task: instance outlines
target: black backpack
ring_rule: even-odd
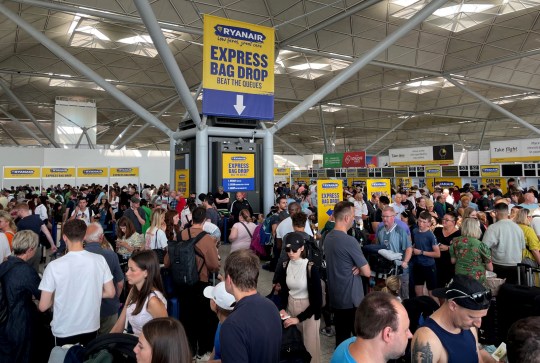
[[[313,237],[308,238],[310,239],[305,239],[305,246],[306,258],[321,270],[326,267],[326,264],[321,249],[317,245]]]
[[[204,256],[196,250],[195,246],[208,232],[203,231],[195,237],[191,236],[190,228],[187,228],[189,239],[185,241],[181,240],[177,241],[169,241],[168,246],[168,251],[170,259],[170,266],[173,282],[178,286],[192,286],[200,281],[199,275],[204,265]],[[203,259],[203,264],[200,269],[197,269],[196,255]]]
[[[0,325],[4,324],[7,321],[9,313],[9,306],[6,294],[5,288],[3,287],[2,280],[4,276],[5,275],[14,267],[21,262],[16,262],[18,263],[15,263],[0,275]]]

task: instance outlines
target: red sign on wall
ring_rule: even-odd
[[[366,154],[363,150],[359,152],[345,152],[343,156],[343,158],[342,167],[347,168],[355,168],[366,167]]]

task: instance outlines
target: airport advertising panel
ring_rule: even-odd
[[[317,189],[318,225],[320,230],[323,228],[330,217],[333,213],[334,206],[343,199],[343,180],[317,180]]]
[[[139,175],[139,168],[137,167],[111,167],[110,170],[110,176],[113,177],[138,177]]]
[[[76,170],[75,167],[43,167],[41,171],[42,177],[43,178],[75,178],[76,174]]]
[[[222,153],[222,162],[223,184],[225,191],[253,191],[255,186],[255,161],[254,154],[244,153]]]
[[[93,178],[108,177],[109,175],[109,169],[106,167],[78,167],[77,170],[77,177],[80,178]]]
[[[400,149],[389,149],[389,165],[393,166],[400,165],[431,165],[454,164],[454,154],[453,145],[439,145],[437,146],[431,146]]]
[[[6,179],[40,179],[41,175],[40,170],[41,172],[41,167],[4,167],[4,171],[3,176]]]
[[[540,138],[535,139],[514,140],[498,141],[494,141],[490,142],[490,159],[491,163],[515,162],[532,161],[540,161]]]
[[[380,193],[380,195],[384,195],[390,197],[391,195],[391,184],[390,179],[367,179],[366,184],[368,196],[370,196],[374,193]]]
[[[177,169],[175,172],[175,186],[177,193],[181,194],[185,198],[189,197],[189,186],[190,188],[189,179],[189,170],[187,169]]]

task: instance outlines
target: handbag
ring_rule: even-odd
[[[157,248],[157,236],[159,229],[157,229],[155,235],[155,241],[153,250],[154,252],[157,256],[159,263],[162,264],[164,263],[165,251],[165,249]]]
[[[310,353],[306,349],[303,340],[302,334],[295,325],[292,325],[287,328],[283,327],[282,332],[282,342],[280,356],[280,363],[307,363],[311,362],[311,357]]]

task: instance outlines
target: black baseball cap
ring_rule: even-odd
[[[285,237],[285,249],[289,248],[293,250],[294,252],[298,251],[298,249],[304,246],[304,237],[301,233],[297,232],[290,232],[292,233],[288,233]]]
[[[433,296],[448,300],[452,300],[461,307],[471,310],[484,310],[489,308],[492,295],[491,290],[484,286],[478,281],[469,276],[457,274],[446,286],[445,288],[437,288],[432,291]]]

